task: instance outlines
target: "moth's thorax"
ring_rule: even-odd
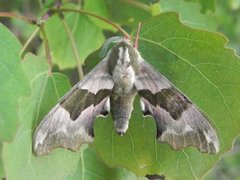
[[[134,88],[135,76],[136,73],[139,65],[138,58],[139,60],[139,54],[135,48],[131,45],[129,41],[125,40],[114,46],[109,54],[109,70],[111,75],[112,75],[114,83],[114,90],[113,88],[114,93],[119,94],[128,94],[132,92]]]
[[[127,69],[126,70],[124,69],[120,66],[116,66],[116,67],[113,72],[114,88],[115,93],[122,94],[127,94],[132,91],[133,87],[134,87],[135,75],[132,67],[130,67]]]

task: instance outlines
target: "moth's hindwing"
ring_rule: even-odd
[[[216,134],[214,130],[210,124],[207,119],[193,103],[170,83],[168,80],[150,66],[145,60],[141,59],[140,64],[140,69],[137,75],[135,85],[139,95],[141,96],[141,104],[142,110],[144,115],[152,115],[155,119],[157,126],[157,138],[160,142],[164,142],[169,143],[172,148],[178,150],[188,146],[194,146],[198,148],[202,152],[213,153],[217,153],[219,150],[219,142]]]
[[[33,148],[36,155],[41,155],[49,153],[53,148],[59,147],[63,147],[74,151],[78,150],[81,144],[85,143],[92,142],[94,136],[93,127],[94,121],[98,115],[106,115],[109,111],[109,97],[111,93],[113,86],[113,82],[111,77],[108,72],[108,65],[106,59],[101,62],[88,74],[84,78],[84,79],[74,86],[60,101],[49,113],[39,125],[35,132]]]

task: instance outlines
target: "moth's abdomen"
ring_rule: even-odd
[[[113,115],[114,125],[116,130],[119,135],[122,135],[127,131],[128,127],[129,119],[130,119],[133,108],[133,102],[136,95],[136,92],[130,93],[132,94],[121,96],[114,94],[113,94],[110,99],[111,109],[112,117]]]

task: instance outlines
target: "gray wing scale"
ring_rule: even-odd
[[[150,66],[146,61],[142,60],[140,63],[140,68],[139,73],[137,76],[135,86],[141,98],[141,104],[142,110],[144,115],[149,115],[153,116],[156,122],[157,126],[157,137],[158,141],[167,143],[174,149],[179,150],[184,148],[188,146],[193,146],[197,147],[199,151],[209,153],[217,153],[219,150],[219,144],[217,136],[214,130],[211,125],[201,111],[185,96],[178,90],[164,77]]]
[[[53,149],[59,147],[63,147],[75,151],[79,149],[81,145],[85,143],[89,143],[93,141],[94,134],[93,129],[94,122],[97,116],[102,115],[107,115],[110,109],[109,104],[109,96],[111,95],[111,91],[113,87],[113,82],[111,77],[108,72],[107,60],[105,59],[96,66],[89,74],[84,77],[84,79],[74,86],[59,102],[48,114],[43,120],[37,128],[35,132],[34,139],[33,148],[36,155],[41,155],[49,153]]]

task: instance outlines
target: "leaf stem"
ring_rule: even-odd
[[[42,34],[44,46],[47,60],[49,67],[49,75],[52,75],[52,65],[53,67],[52,63],[52,60],[51,55],[50,48],[47,36],[45,31],[45,27],[43,22],[41,25],[40,23],[40,30]]]
[[[36,35],[39,31],[39,27],[36,27],[35,29],[25,43],[22,48],[20,52],[20,56],[23,57],[23,54],[26,49]]]
[[[65,17],[61,18],[62,20],[63,25],[66,32],[70,40],[71,46],[72,46],[74,55],[77,62],[77,67],[80,81],[82,79],[84,75],[83,76],[83,72],[81,62],[78,51],[76,45],[76,44],[73,37],[72,33],[65,19],[63,18]]]
[[[109,24],[118,30],[122,33],[128,38],[131,36],[123,29],[118,25],[108,19],[105,18],[93,13],[80,9],[76,9],[64,8],[60,8],[58,9],[51,9],[52,12],[58,12],[56,13],[63,12],[75,12],[83,14],[94,17],[103,21]]]
[[[140,32],[141,26],[141,22],[139,22],[136,36],[135,41],[133,47],[137,49],[138,49],[138,43]]]
[[[22,20],[30,24],[37,24],[37,21],[34,19],[30,18],[26,16],[21,15],[9,12],[0,12],[0,17],[10,17]]]

